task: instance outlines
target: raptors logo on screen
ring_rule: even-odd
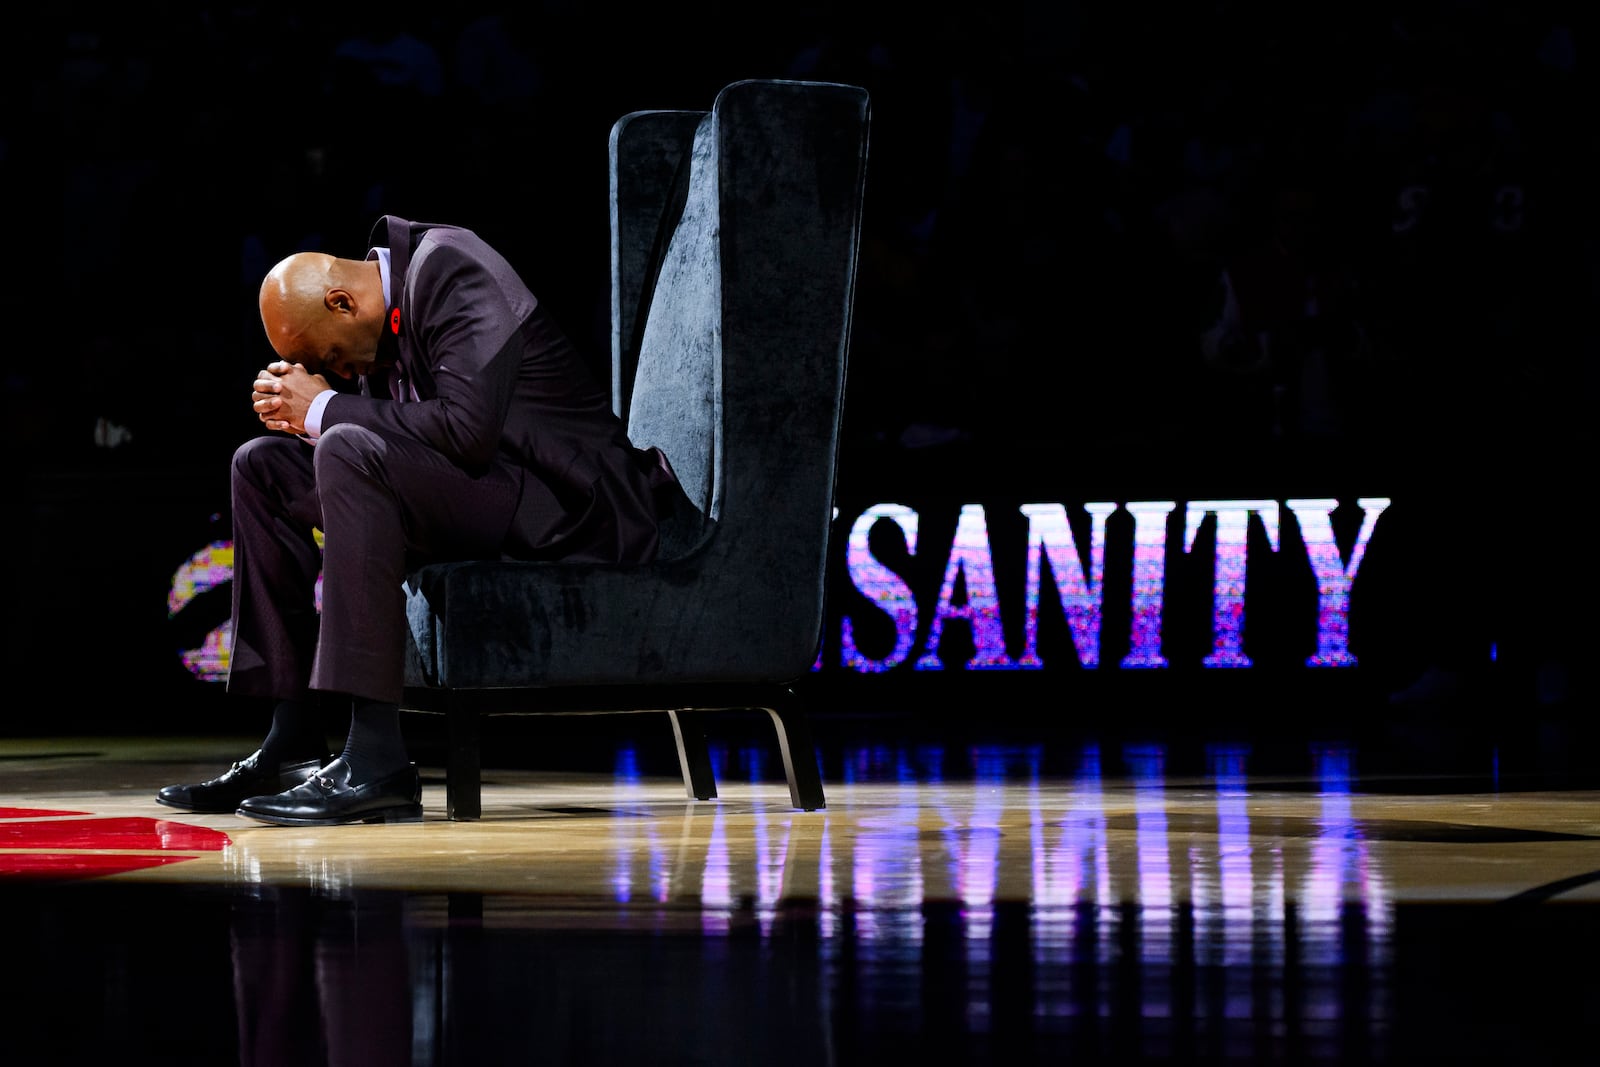
[[[168,619],[178,619],[185,610],[196,611],[196,603],[209,593],[215,595],[232,580],[234,548],[230,540],[214,540],[191,555],[173,574],[167,597]],[[207,682],[226,682],[231,652],[231,622],[224,617],[206,631],[197,646],[178,649],[179,658],[191,674]],[[320,613],[322,585],[320,576],[315,589],[315,606]],[[313,533],[320,548],[324,540],[320,530]]]

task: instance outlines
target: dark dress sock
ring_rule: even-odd
[[[357,699],[352,702],[351,723],[342,757],[351,768],[351,780],[359,784],[369,782],[403,769],[409,765],[408,754],[400,727],[400,713],[398,704]]]
[[[267,763],[298,763],[314,759],[325,763],[328,756],[327,740],[323,728],[320,709],[312,700],[282,700],[274,708],[271,727],[261,747],[263,761]]]

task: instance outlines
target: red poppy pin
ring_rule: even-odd
[[[390,317],[390,328],[392,333],[398,335],[400,329],[401,313],[400,308],[397,306],[391,310]]]

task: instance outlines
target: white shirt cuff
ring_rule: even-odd
[[[323,413],[327,405],[337,391],[329,389],[321,393],[312,401],[305,418],[306,436],[314,440],[320,436]]]

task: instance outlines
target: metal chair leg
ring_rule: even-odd
[[[698,718],[689,712],[671,710],[667,712],[672,724],[687,795],[690,799],[707,800],[716,798],[717,793],[708,745]]]
[[[766,708],[774,722],[792,803],[797,808],[810,812],[825,807],[824,794],[814,745],[803,708],[791,694],[790,698],[779,702],[780,706]]]

